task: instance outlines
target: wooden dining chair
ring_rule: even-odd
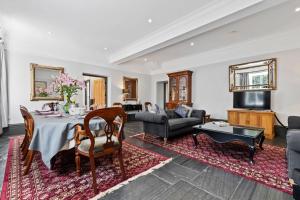
[[[152,106],[152,103],[150,102],[146,102],[144,103],[145,109],[145,111],[149,111],[148,106],[148,105]]]
[[[20,146],[23,156],[22,155],[22,160],[24,160],[26,156],[26,148],[28,145],[29,139],[27,134],[26,133],[26,127],[25,130],[25,135],[22,142]],[[24,111],[28,111],[28,109],[24,106],[20,105],[20,111],[24,120],[24,125],[25,123],[25,119],[22,113],[21,109],[26,110]]]
[[[114,102],[113,105],[113,107],[122,107],[123,106],[122,103],[118,102]]]
[[[81,168],[80,165],[80,156],[84,156],[89,157],[91,169],[93,184],[94,193],[97,194],[98,193],[96,181],[95,164],[95,158],[111,155],[117,154],[122,174],[122,178],[125,179],[126,177],[125,171],[123,163],[122,150],[122,137],[124,125],[127,119],[127,116],[123,109],[119,107],[113,107],[109,108],[100,109],[93,111],[86,115],[83,125],[76,125],[76,129],[75,140],[76,141],[75,150],[76,172],[79,177]],[[102,118],[106,123],[104,127],[105,136],[96,137],[91,131],[89,127],[90,121],[94,118]],[[80,139],[83,137],[89,137],[86,139]],[[115,119],[118,118],[118,120]]]
[[[34,121],[32,116],[29,112],[25,107],[20,107],[20,110],[23,117],[24,118],[25,132],[26,141],[23,140],[24,143],[22,147],[23,157],[22,159],[26,161],[24,162],[25,168],[24,175],[27,175],[31,166],[35,152],[36,151],[30,150],[29,151],[29,147],[32,137],[33,137],[34,125]]]

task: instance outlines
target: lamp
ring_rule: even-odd
[[[125,94],[129,94],[129,90],[127,89],[122,89],[122,92],[125,96]]]
[[[129,90],[127,89],[122,89],[123,97],[123,101],[126,101],[126,98],[129,93]]]

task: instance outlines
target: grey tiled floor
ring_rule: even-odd
[[[156,152],[169,157],[173,157],[172,161],[166,165],[145,176],[139,178],[133,181],[121,188],[101,198],[107,200],[167,200],[216,200],[224,199],[237,200],[288,200],[293,198],[289,195],[255,182],[247,180],[239,176],[227,173],[222,170],[179,155],[148,143],[129,137],[142,131],[142,124],[139,122],[131,122],[126,124],[125,131],[127,141],[136,145]],[[23,133],[22,126],[14,126],[9,129],[5,135],[0,137],[0,182],[2,188],[2,182],[6,160],[9,136],[17,135]],[[279,138],[272,141],[265,141],[276,145],[285,146],[284,139]]]

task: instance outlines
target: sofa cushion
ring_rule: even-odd
[[[191,117],[191,116],[193,109],[192,107],[185,105],[181,105],[184,107],[188,110],[187,116],[188,118]]]
[[[201,120],[198,118],[191,117],[189,118],[180,118],[170,119],[168,120],[169,124],[169,130],[175,130],[183,128],[189,126],[193,126],[201,123]]]
[[[94,153],[95,152],[99,152],[104,150],[103,145],[106,144],[107,137],[106,136],[103,136],[99,137],[95,137]],[[90,139],[83,139],[78,147],[78,151],[79,150],[83,152],[88,152],[90,147]],[[112,141],[114,141],[114,146],[116,147],[120,145],[117,137],[116,136],[112,136]]]
[[[157,111],[156,114],[159,114],[167,116],[167,115],[164,109],[163,109],[156,104],[155,105]]]
[[[176,107],[175,112],[177,114],[183,118],[187,117],[189,110],[186,108],[180,105]]]

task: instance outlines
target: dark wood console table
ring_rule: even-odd
[[[123,104],[122,106],[125,112],[136,111],[142,111],[142,104]]]
[[[142,106],[143,108],[142,104],[123,104],[122,106],[124,110],[127,114],[127,120],[130,121],[135,121],[135,113],[138,112],[142,111]]]

